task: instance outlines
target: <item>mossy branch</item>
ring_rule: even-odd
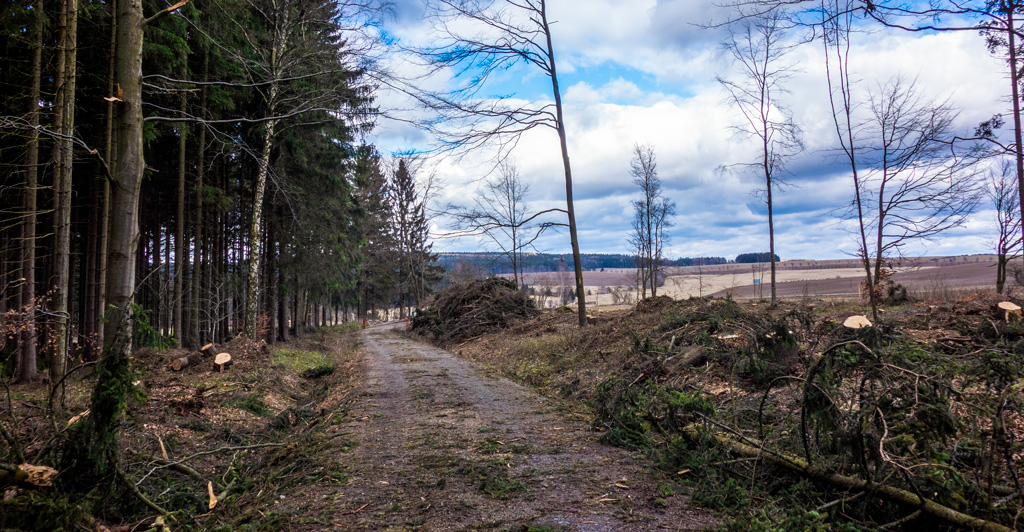
[[[1013,532],[1013,529],[997,523],[968,515],[906,490],[883,484],[871,483],[862,479],[839,474],[809,463],[800,457],[784,452],[771,450],[742,441],[734,436],[701,428],[693,423],[683,428],[683,433],[688,440],[699,442],[709,439],[743,457],[758,457],[776,465],[811,478],[846,490],[867,492],[893,502],[912,507],[961,527],[986,532]]]

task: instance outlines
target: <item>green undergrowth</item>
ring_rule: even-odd
[[[653,476],[666,491],[684,494],[697,504],[720,512],[722,530],[786,531],[956,529],[949,523],[875,496],[850,493],[802,477],[763,458],[740,456],[707,434],[717,434],[795,456],[839,474],[921,494],[953,510],[1010,526],[1021,506],[1015,458],[1024,448],[1024,424],[1017,413],[1024,407],[1024,322],[1005,323],[992,315],[992,303],[982,298],[925,306],[904,302],[887,307],[875,326],[854,331],[841,326],[844,318],[867,310],[852,303],[781,304],[775,309],[732,301],[696,299],[664,303],[618,320],[620,339],[615,351],[593,339],[607,334],[606,329],[528,335],[509,347],[507,360],[490,361],[511,376],[546,393],[585,402],[603,442],[641,451],[649,457]],[[632,316],[647,326],[633,326]],[[485,450],[500,452],[492,442]]]

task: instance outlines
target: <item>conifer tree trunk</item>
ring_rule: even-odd
[[[186,166],[187,128],[185,124],[179,122],[179,143],[177,211],[175,234],[173,314],[172,319],[173,334],[184,346],[193,347],[186,336],[183,318],[183,286],[185,274],[188,270],[188,262],[185,250],[185,225],[184,221],[185,213]],[[186,111],[187,98],[184,91],[181,96],[180,107],[183,115]]]
[[[203,198],[204,177],[205,173],[206,127],[199,128],[194,215],[194,248],[192,285],[191,286],[189,335],[193,342],[193,346],[200,346],[204,344],[201,332],[201,321],[200,312],[205,305],[200,300],[200,289],[205,279],[203,268],[202,255],[204,245],[203,234],[204,213]],[[207,80],[209,68],[209,50],[204,45],[202,65],[202,82]],[[199,117],[206,118],[207,96],[206,85],[201,88]]]
[[[110,228],[110,216],[111,182],[103,175],[102,180],[102,191],[99,230],[98,254],[97,319],[95,326],[97,345],[103,346],[105,333],[104,321],[106,310],[106,298],[109,232]],[[112,0],[111,5],[112,12],[111,23],[107,95],[115,95],[115,68],[118,16],[117,18],[119,0]],[[113,129],[114,125],[114,100],[107,100],[106,132],[104,156],[105,160],[112,163],[115,157]]]
[[[143,120],[141,94],[141,75],[143,28],[142,0],[119,0],[117,10],[117,44],[115,55],[115,82],[120,99],[115,105],[116,154],[112,162],[106,298],[108,304],[114,307],[104,327],[105,347],[113,348],[116,333],[130,334],[130,326],[122,314],[126,310],[134,292],[135,274],[134,261],[139,240],[138,201],[144,166],[143,151]],[[130,343],[120,342],[121,356],[127,356]],[[123,326],[126,330],[118,331]]]
[[[60,35],[57,63],[57,92],[55,121],[59,135],[55,142],[54,159],[54,193],[55,197],[54,216],[54,257],[53,270],[54,284],[53,308],[57,318],[49,368],[50,382],[56,382],[63,376],[65,369],[68,335],[71,321],[69,304],[71,208],[73,144],[77,63],[77,0],[63,0],[59,13]]]
[[[32,126],[28,146],[28,165],[24,195],[25,222],[22,227],[22,236],[21,277],[25,279],[21,292],[22,306],[34,307],[35,293],[35,269],[36,223],[39,151],[40,93],[44,18],[44,4],[42,0],[37,0],[33,6],[35,17],[33,29],[34,39],[32,62],[32,77],[28,105],[28,118]],[[29,312],[26,327],[22,330],[19,348],[19,359],[15,365],[14,381],[19,382],[34,380],[37,373],[36,331],[35,327],[34,312]]]

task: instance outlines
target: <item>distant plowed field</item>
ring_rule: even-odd
[[[893,279],[906,286],[913,295],[924,298],[945,296],[958,291],[994,287],[995,273],[995,257],[990,255],[910,258],[901,260]],[[770,264],[729,264],[709,266],[672,267],[666,270],[666,277],[659,289],[659,295],[668,295],[678,299],[694,296],[724,296],[731,293],[735,298],[754,298],[769,295]],[[781,297],[826,296],[857,296],[864,271],[855,258],[823,261],[798,260],[778,262],[777,267],[777,294]],[[608,269],[604,271],[585,271],[584,278],[588,301],[599,306],[635,303],[635,269]],[[557,295],[561,286],[574,286],[573,272],[525,273],[523,282],[541,295],[549,290]],[[556,306],[563,302],[557,297],[546,297],[543,302],[545,307]]]

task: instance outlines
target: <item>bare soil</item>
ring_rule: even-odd
[[[350,477],[336,495],[346,503],[332,523],[346,530],[550,530],[595,531],[695,530],[711,528],[717,523],[708,512],[688,506],[685,496],[663,497],[646,471],[642,457],[624,450],[600,444],[588,424],[556,402],[445,351],[405,337],[393,325],[366,330],[361,366],[362,380],[352,412],[358,417],[343,427],[354,446],[347,456]]]

